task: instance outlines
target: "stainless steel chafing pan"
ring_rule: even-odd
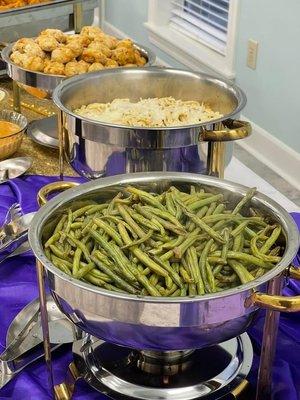
[[[189,298],[164,298],[140,297],[107,291],[75,279],[57,269],[45,256],[42,244],[49,236],[53,227],[63,211],[70,206],[75,207],[77,203],[90,199],[102,202],[111,199],[122,187],[131,184],[152,192],[159,192],[165,190],[171,185],[184,189],[194,184],[222,192],[226,201],[236,203],[247,190],[244,186],[211,177],[181,173],[144,173],[140,174],[131,174],[96,180],[69,190],[56,197],[38,211],[31,225],[29,235],[30,244],[39,263],[44,266],[51,292],[60,309],[81,329],[104,340],[139,349],[149,349],[162,351],[200,348],[227,340],[244,332],[254,320],[257,310],[261,307],[282,311],[300,311],[300,297],[291,297],[271,296],[266,294],[266,283],[287,270],[299,247],[299,236],[297,228],[289,214],[275,202],[262,194],[255,195],[251,204],[282,225],[285,250],[281,261],[277,266],[258,279],[244,285],[222,292]],[[294,277],[300,278],[299,272],[294,271]]]
[[[90,179],[124,173],[148,171],[174,171],[208,173],[214,175],[222,175],[225,163],[224,157],[225,153],[224,142],[247,137],[251,131],[251,124],[235,119],[246,104],[246,97],[240,88],[233,84],[205,74],[182,70],[150,67],[146,68],[132,68],[109,70],[71,78],[61,83],[54,92],[53,99],[62,113],[64,144],[67,160],[78,173]],[[93,120],[75,114],[73,109],[95,102],[105,103],[117,98],[128,98],[134,101],[144,98],[155,97],[169,97],[185,100],[196,100],[207,104],[215,111],[219,111],[223,116],[215,120],[194,125],[158,128],[147,128],[122,126]],[[228,146],[227,154],[230,159],[233,146]],[[203,146],[203,142],[209,142],[209,146]]]

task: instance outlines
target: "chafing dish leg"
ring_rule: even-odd
[[[225,146],[226,146],[225,142],[208,142],[207,166],[207,175],[211,176],[215,176],[219,178],[224,178],[225,156]]]
[[[15,112],[21,113],[21,109],[20,94],[20,89],[17,82],[15,81],[13,81],[13,108]]]
[[[75,34],[80,33],[80,32],[83,26],[83,7],[82,2],[78,3],[74,3],[73,8],[74,27]]]
[[[271,400],[272,396],[272,368],[275,355],[280,312],[276,311],[268,310],[266,312],[262,344],[258,376],[257,387],[256,400]],[[269,282],[268,289],[268,294],[273,295],[280,295],[282,290],[283,282],[283,276],[280,275]]]
[[[45,271],[43,265],[37,260],[36,267],[37,271],[38,285],[40,305],[41,320],[43,336],[44,348],[44,354],[46,365],[48,381],[49,389],[53,399],[55,399],[54,384],[52,365],[51,356],[51,349],[49,332],[48,317],[46,296],[45,283]]]
[[[60,180],[63,180],[64,172],[64,134],[63,117],[63,113],[60,111],[59,110],[58,117],[58,126],[59,146],[59,172]]]
[[[69,364],[67,376],[66,381],[60,384],[55,386],[54,391],[55,389],[56,400],[71,400],[73,395],[74,390],[76,381],[80,378],[80,375],[74,363],[75,362],[73,362]]]

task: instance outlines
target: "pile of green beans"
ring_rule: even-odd
[[[232,209],[228,209],[222,194],[209,193],[199,186],[191,186],[189,194],[171,186],[167,191],[160,194],[149,193],[135,187],[129,186],[105,204],[91,203],[76,209],[69,208],[62,216],[48,240],[44,244],[45,254],[56,267],[73,277],[111,291],[120,292],[143,296],[193,296],[222,291],[244,284],[259,277],[276,265],[281,259],[282,249],[278,243],[281,235],[281,225],[269,223],[268,218],[249,206],[257,189],[251,189]]]

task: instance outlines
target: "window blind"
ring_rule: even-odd
[[[221,53],[225,55],[226,49],[229,12],[229,6],[230,0],[172,0],[172,9],[170,19],[170,26],[189,36],[206,44]]]

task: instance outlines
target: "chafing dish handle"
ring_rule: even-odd
[[[245,138],[251,135],[252,129],[251,125],[249,122],[238,120],[229,119],[222,122],[224,129],[216,130],[207,130],[204,128],[200,134],[200,141],[211,141],[216,142],[231,141]]]
[[[73,182],[64,182],[60,181],[58,182],[54,182],[46,185],[42,187],[39,191],[37,195],[37,201],[40,207],[46,204],[48,200],[47,199],[48,195],[51,193],[58,191],[64,191],[79,185],[79,183]]]
[[[258,292],[251,295],[245,302],[246,307],[253,306],[257,306],[261,308],[275,310],[273,311],[288,312],[300,312],[300,296],[292,296],[288,297],[282,296],[274,296]],[[292,266],[289,268],[288,275],[290,277],[296,279],[300,281],[300,268],[296,268]]]

